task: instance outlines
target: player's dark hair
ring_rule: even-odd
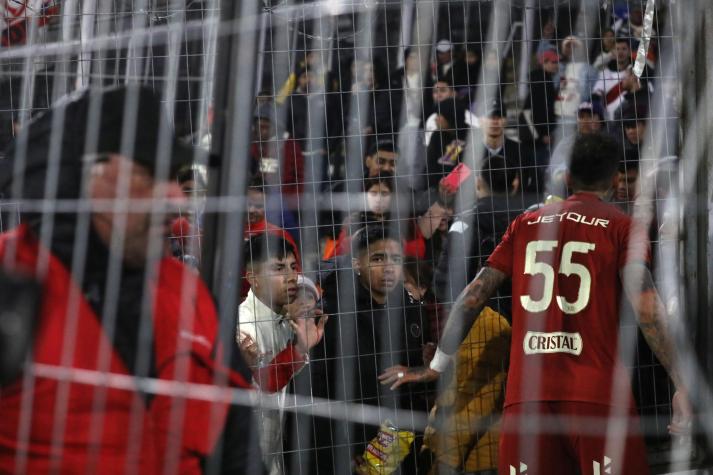
[[[290,254],[296,256],[296,251],[291,244],[281,237],[271,234],[263,233],[253,237],[246,242],[244,248],[244,263],[246,267],[251,266],[256,266],[264,263],[271,258],[275,258],[279,260],[283,260]]]
[[[369,246],[377,242],[385,240],[392,240],[398,242],[401,246],[401,238],[396,234],[398,230],[391,229],[389,225],[380,223],[378,224],[371,224],[357,230],[352,237],[352,256],[357,257],[362,253],[367,250]]]
[[[605,191],[611,186],[613,177],[618,172],[618,165],[621,159],[621,147],[614,138],[600,133],[580,136],[576,139],[572,150],[569,167],[572,191]]]
[[[494,194],[506,194],[511,193],[513,184],[518,175],[517,170],[509,166],[505,158],[499,154],[483,159],[480,175],[490,191]]]

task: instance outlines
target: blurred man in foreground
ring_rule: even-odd
[[[85,91],[64,99],[25,127],[0,168],[0,194],[23,203],[20,226],[0,236],[0,255],[4,271],[40,282],[43,287],[30,363],[22,373],[3,387],[0,411],[0,473],[201,473],[207,464],[218,463],[230,473],[260,473],[260,457],[249,454],[249,417],[233,413],[238,409],[205,397],[206,391],[190,392],[185,383],[232,385],[244,388],[250,387],[244,376],[219,365],[218,319],[210,293],[194,272],[167,254],[170,223],[185,198],[172,174],[193,161],[193,149],[180,144],[171,130],[158,97],[149,88],[131,87]],[[228,418],[243,423],[235,428],[240,438],[223,433]],[[223,459],[212,459],[223,434]]]

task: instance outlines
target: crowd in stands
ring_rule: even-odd
[[[641,34],[639,10],[589,42],[575,35],[557,38],[552,21],[545,22],[541,40],[533,50],[525,102],[507,100],[506,84],[488,84],[488,78],[497,78],[504,58],[476,43],[435,42],[430,60],[417,48],[403,48],[401,66],[389,71],[382,60],[356,51],[348,67],[329,72],[316,52],[308,52],[271,101],[263,101],[256,110],[249,166],[254,179],[263,184],[248,189],[249,211],[245,235],[247,248],[264,249],[265,241],[280,249],[269,257],[287,255],[308,260],[314,281],[302,276],[315,290],[323,314],[332,316],[322,339],[310,354],[309,371],[300,366],[289,385],[294,393],[405,411],[434,409],[426,439],[418,432],[415,449],[402,459],[401,473],[413,473],[433,464],[434,474],[495,469],[497,453],[490,427],[496,423],[507,359],[506,344],[509,337],[510,299],[506,289],[491,298],[489,314],[464,343],[451,387],[435,401],[434,387],[402,387],[393,392],[379,383],[379,376],[387,367],[428,365],[453,301],[482,267],[515,217],[526,210],[568,197],[568,190],[564,180],[572,147],[578,137],[602,133],[618,140],[623,153],[612,201],[629,214],[638,193],[639,161],[646,138],[650,98],[655,90],[656,49],[652,50],[641,78],[633,75],[632,66]],[[380,424],[347,422],[346,409],[342,417],[282,420],[284,435],[300,433],[299,440],[273,438],[273,444],[262,446],[273,474],[291,469],[273,464],[276,459],[310,473],[344,473],[370,465],[364,454],[380,453],[372,439],[384,431]],[[300,215],[309,211],[298,206],[304,167],[320,165],[305,154],[315,151],[325,157],[324,166],[316,171],[321,207],[318,211],[319,249],[306,249],[300,235]],[[287,347],[286,326],[265,332],[259,339],[274,333],[266,354],[275,354]],[[479,397],[463,397],[462,386],[465,381],[480,381]],[[459,434],[469,428],[459,417],[480,428],[466,441]],[[239,321],[252,314],[243,302]],[[281,114],[285,126],[275,127]],[[476,366],[485,373],[473,375]]]
[[[245,208],[242,239],[234,240],[244,251],[235,333],[235,345],[249,369],[235,386],[252,386],[257,399],[273,404],[254,411],[265,473],[379,473],[379,464],[399,466],[399,473],[495,473],[497,465],[497,433],[507,367],[512,303],[507,285],[491,298],[486,316],[473,327],[441,392],[432,383],[405,385],[392,390],[386,369],[429,365],[453,302],[480,270],[513,221],[520,213],[569,196],[565,177],[573,144],[584,135],[605,134],[617,140],[623,153],[611,202],[630,215],[640,189],[639,161],[652,153],[642,148],[648,143],[650,103],[657,86],[655,41],[641,78],[631,72],[643,22],[640,8],[605,28],[592,42],[573,34],[559,38],[553,20],[543,22],[540,41],[534,44],[526,98],[520,103],[498,78],[505,58],[485,44],[436,39],[428,56],[418,47],[402,48],[398,68],[385,67],[388,61],[357,49],[346,64],[328,68],[319,52],[304,52],[283,84],[261,94],[252,113],[252,130],[245,173]],[[204,169],[185,163],[176,176],[191,207],[171,225],[171,254],[198,268],[207,182]],[[316,218],[318,245],[311,247],[300,231],[307,212]],[[296,415],[284,409],[301,403],[294,396],[317,398],[312,415],[305,409]],[[301,199],[307,188],[317,192],[319,209],[306,208]],[[425,435],[411,414],[430,411]],[[349,405],[320,406],[326,400],[367,405],[362,414]],[[416,440],[405,454],[394,447],[402,436]],[[380,409],[389,410],[393,421],[379,420]],[[98,301],[93,307],[99,314],[103,309]]]

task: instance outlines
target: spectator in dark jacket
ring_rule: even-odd
[[[380,410],[396,410],[389,418],[401,430],[415,431],[412,425],[413,411],[426,411],[425,387],[412,387],[394,391],[379,384],[377,377],[386,368],[399,364],[422,364],[422,347],[430,340],[429,323],[421,311],[419,302],[403,289],[403,252],[399,238],[391,236],[388,228],[376,226],[362,228],[353,239],[353,269],[339,270],[323,282],[324,313],[330,316],[323,342],[313,350],[310,366],[311,376],[309,385],[313,396],[366,405],[357,415],[340,407],[330,408],[333,419],[314,418],[312,425],[313,434],[302,433],[297,436],[301,444],[314,440],[316,450],[301,453],[301,473],[322,474],[351,474],[354,462],[364,453],[367,443],[377,435],[382,419]],[[416,473],[416,448],[412,449],[401,465],[401,473]],[[363,423],[354,420],[367,416]]]
[[[479,44],[473,43],[469,43],[465,45],[464,56],[455,61],[453,67],[453,82],[459,98],[465,98],[469,104],[475,99],[475,89],[479,82],[479,78],[481,65],[481,48]]]
[[[322,80],[318,73],[307,67],[297,71],[296,88],[286,100],[287,106],[287,130],[291,137],[304,145],[303,141],[309,137],[311,132],[313,138],[319,138],[326,137],[327,131],[327,121],[324,115],[326,111],[325,97]],[[318,124],[320,129],[309,131],[310,123]]]
[[[440,101],[436,106],[435,119],[437,129],[433,134],[427,149],[426,173],[428,178],[429,188],[436,188],[439,181],[455,168],[461,162],[466,143],[466,139],[469,132],[469,127],[466,123],[466,110],[463,103],[453,97]]]
[[[524,113],[532,138],[532,153],[534,160],[532,164],[535,168],[528,173],[524,175],[529,180],[534,178],[537,191],[542,191],[547,168],[549,164],[553,141],[558,118],[555,112],[555,103],[558,93],[554,85],[553,80],[559,69],[559,56],[554,50],[546,50],[538,55],[538,67],[531,71],[529,77],[530,92]]]
[[[355,57],[351,67],[351,74],[352,82],[347,84],[343,83],[341,93],[331,95],[328,101],[328,106],[330,117],[330,125],[335,124],[342,125],[338,135],[361,135],[386,134],[398,130],[398,107],[393,107],[389,95],[389,83],[384,72],[382,63],[376,60],[368,61]]]
[[[394,110],[393,117],[399,119],[398,126],[405,125],[417,127],[424,123],[425,117],[431,110],[433,106],[433,101],[429,93],[432,83],[430,74],[426,74],[427,61],[421,60],[418,48],[405,48],[404,53],[404,66],[393,71],[390,76],[390,89],[391,105]]]
[[[439,130],[439,125],[437,122],[437,117],[443,106],[447,102],[451,103],[455,101],[457,107],[463,115],[462,119],[459,123],[463,123],[462,127],[469,126],[476,126],[477,120],[468,108],[469,104],[466,98],[460,98],[450,78],[444,76],[436,81],[431,89],[431,94],[432,100],[431,105],[432,109],[423,109],[431,114],[426,118],[425,127],[424,142],[426,146],[430,145],[433,134]]]
[[[476,191],[477,197],[475,205],[472,209],[460,215],[453,223],[448,232],[447,243],[442,252],[434,276],[434,288],[438,302],[448,305],[455,300],[463,289],[475,276],[500,241],[510,223],[520,212],[517,200],[512,197],[519,187],[519,178],[517,170],[509,166],[504,157],[496,155],[483,160],[482,167],[476,179]],[[509,315],[510,307],[507,300],[495,299],[489,306],[504,315]]]
[[[535,131],[533,138],[539,149],[550,145],[552,136],[557,123],[554,107],[557,96],[553,81],[554,75],[559,71],[559,56],[554,50],[546,50],[538,55],[538,67],[530,71],[529,78],[530,93],[527,103],[527,108],[530,112],[533,126]]]
[[[483,159],[497,155],[501,155],[506,159],[508,166],[516,169],[520,177],[520,187],[517,191],[517,200],[513,199],[513,203],[517,203],[516,208],[523,209],[538,201],[539,194],[544,191],[544,184],[538,182],[532,149],[505,136],[506,117],[505,111],[498,99],[481,105],[479,113],[479,119],[482,135],[482,150],[474,156]]]

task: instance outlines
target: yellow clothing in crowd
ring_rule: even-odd
[[[437,474],[438,464],[444,464],[457,470],[472,472],[497,468],[498,442],[511,335],[511,327],[504,317],[489,307],[485,307],[464,341],[459,348],[452,378],[432,409],[424,440],[424,448],[429,448],[435,456],[432,473]]]

